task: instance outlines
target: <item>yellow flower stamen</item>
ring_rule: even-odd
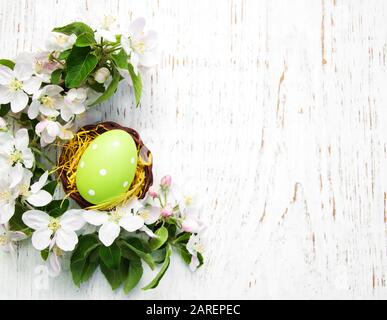
[[[8,237],[3,235],[1,236],[0,237],[0,246],[3,246],[7,244],[8,243],[9,243]]]
[[[54,107],[54,102],[55,102],[53,98],[48,96],[45,96],[40,99],[42,105],[43,104],[45,107],[52,108]]]
[[[52,219],[51,219],[48,225],[48,228],[55,233],[61,226],[60,223],[59,219],[54,218]]]
[[[11,80],[8,86],[10,90],[15,91],[21,90],[23,87],[23,83],[15,78]]]

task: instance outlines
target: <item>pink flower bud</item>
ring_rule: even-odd
[[[156,198],[158,196],[158,192],[156,190],[153,186],[151,186],[148,191],[149,196],[153,197],[151,198]]]
[[[182,224],[182,230],[186,232],[193,233],[197,233],[199,232],[201,228],[201,224],[200,223],[197,219],[189,217],[184,220]]]
[[[170,186],[172,181],[172,179],[170,175],[167,175],[162,178],[160,183],[161,187],[165,188]]]
[[[172,207],[168,204],[163,208],[162,207],[161,213],[164,218],[170,217],[173,213],[173,211]]]

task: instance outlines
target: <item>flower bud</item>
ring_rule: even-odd
[[[99,69],[95,72],[94,78],[97,82],[102,84],[103,83],[107,80],[110,75],[110,72],[108,68],[104,67],[103,67]]]
[[[160,184],[162,188],[166,188],[170,186],[172,181],[172,179],[170,175],[165,175],[167,176],[164,176],[161,180]]]
[[[163,209],[162,207],[161,214],[164,218],[170,217],[173,213],[173,210],[171,206],[168,203]]]
[[[158,196],[158,192],[156,190],[153,186],[151,186],[148,191],[149,196],[153,197],[151,198],[156,198]]]

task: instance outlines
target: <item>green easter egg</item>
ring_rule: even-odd
[[[122,130],[112,130],[104,133],[94,139],[84,152],[79,162],[76,173],[76,186],[81,196],[89,202],[93,204],[99,204],[110,200],[127,192],[134,178],[137,164],[137,150],[136,145],[131,135]]]

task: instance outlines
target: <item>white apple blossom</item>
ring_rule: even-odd
[[[61,93],[63,90],[63,88],[57,85],[47,85],[33,95],[33,100],[28,110],[28,115],[30,119],[35,119],[40,113],[47,117],[56,117],[60,114],[60,110],[64,105],[64,99]]]
[[[76,41],[77,37],[75,34],[68,35],[61,33],[55,32],[51,32],[46,43],[46,46],[48,50],[53,51],[65,51],[69,49],[73,46]]]
[[[14,231],[10,230],[8,224],[0,224],[0,250],[7,252],[10,252],[11,254],[15,252],[15,242],[21,241],[27,238],[26,234],[20,231]]]
[[[117,207],[110,212],[100,211],[92,211],[92,210],[84,212],[85,220],[89,223],[96,226],[101,226],[99,230],[99,238],[106,247],[110,246],[119,235],[122,227],[129,232],[134,232],[144,227],[145,221],[143,217],[137,214],[142,204],[135,199],[128,203]]]
[[[62,266],[61,261],[65,253],[58,246],[54,246],[50,251],[46,262],[46,265],[48,269],[48,272],[51,277],[55,277],[59,276],[62,270]]]
[[[116,20],[113,16],[109,15],[104,15],[103,19],[100,21],[96,29],[95,36],[95,38],[97,42],[101,42],[101,40],[106,40],[110,42],[115,42],[116,40],[116,34],[118,34],[119,33],[117,21]]]
[[[130,61],[133,66],[136,73],[138,73],[137,66],[146,67],[151,67],[155,65],[157,60],[156,52],[157,40],[157,33],[154,31],[144,32],[145,22],[145,18],[139,18],[132,22],[127,33],[121,36],[121,44],[126,53],[130,56]]]
[[[29,138],[27,129],[23,128],[18,130],[14,137],[10,134],[6,134],[2,135],[1,139],[0,154],[0,158],[1,162],[11,165],[19,163],[23,164],[27,168],[32,168],[34,161],[34,156],[30,148],[28,147],[29,143]]]
[[[0,64],[0,104],[5,104],[10,103],[12,112],[17,113],[23,110],[27,106],[29,99],[28,94],[32,95],[39,90],[42,82],[40,78],[33,76],[33,69],[31,64],[22,62],[17,62],[17,60],[13,70]]]
[[[62,126],[60,123],[54,120],[50,120],[50,117],[41,121],[36,125],[35,130],[36,134],[41,138],[40,141],[42,148],[54,142],[58,136],[61,140],[68,140],[72,139],[74,135],[70,128],[72,127],[72,123],[70,122]]]
[[[43,82],[48,83],[50,82],[52,72],[57,69],[62,68],[62,65],[58,62],[50,59],[51,52],[45,51],[35,53],[23,53],[18,56],[18,61],[21,62],[32,65],[33,74],[40,78]]]
[[[109,77],[110,76],[110,72],[108,68],[104,67],[102,67],[96,71],[94,75],[94,79],[99,83],[101,84],[106,82],[106,81]]]
[[[19,195],[21,195],[23,200],[27,201],[30,204],[36,207],[40,207],[45,206],[52,201],[52,195],[48,192],[42,189],[47,182],[48,174],[47,170],[44,174],[42,174],[38,181],[31,185],[30,185],[33,174],[30,170],[20,167],[19,168],[21,171],[22,178],[20,182],[17,186]]]
[[[11,219],[14,214],[16,201],[19,195],[17,186],[22,181],[22,176],[20,173],[21,164],[20,163],[13,166],[5,166],[0,168],[0,220],[0,224],[5,224]]]
[[[68,91],[64,99],[64,103],[61,109],[61,116],[63,120],[67,122],[71,120],[71,119],[74,115],[78,115],[84,113],[86,109],[85,104],[85,102],[87,98],[87,90],[84,88],[73,88]]]
[[[200,261],[198,257],[198,253],[203,254],[204,250],[204,247],[200,238],[198,235],[193,234],[190,238],[186,246],[186,247],[188,251],[191,255],[192,256],[191,261],[189,266],[191,271],[193,272],[197,269],[200,264]]]
[[[38,250],[43,250],[48,247],[53,248],[55,244],[60,249],[64,251],[73,251],[79,240],[75,231],[80,230],[86,223],[82,215],[83,210],[71,209],[64,213],[61,217],[55,218],[51,217],[45,212],[38,210],[29,210],[24,213],[22,217],[23,222],[30,228],[35,230],[32,236],[32,245]]]

